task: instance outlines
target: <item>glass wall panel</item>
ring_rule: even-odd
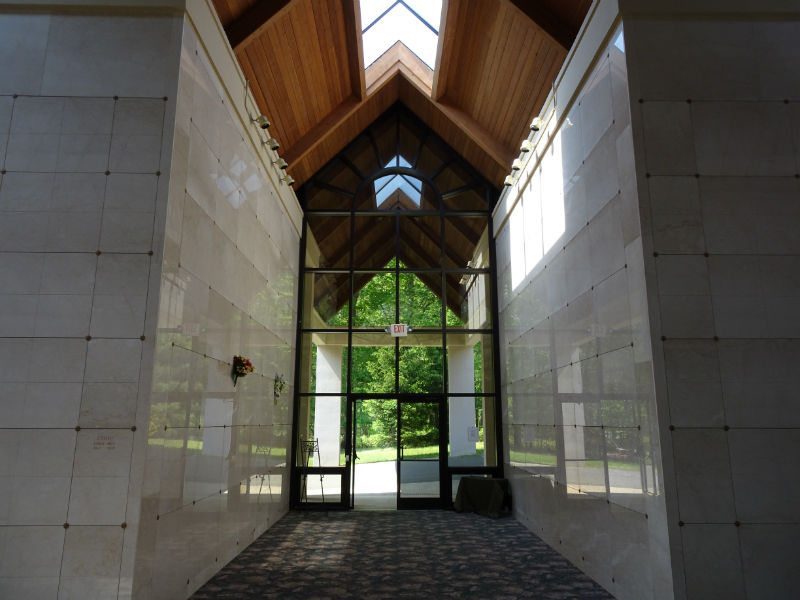
[[[487,268],[489,263],[488,238],[488,217],[454,217],[445,217],[444,236],[444,245],[445,249],[444,266],[448,268]]]
[[[341,502],[342,484],[342,476],[338,474],[322,474],[312,471],[306,473],[301,468],[300,475],[301,484],[300,493],[300,504],[316,504],[320,503],[331,504],[337,504]]]
[[[305,260],[305,267],[330,268],[340,269],[349,267],[350,253],[350,218],[345,216],[320,216],[308,215],[307,220],[306,255]]]
[[[408,337],[400,338],[399,361],[399,392],[423,394],[440,393],[444,391],[444,378],[442,337],[441,333],[411,333]]]
[[[439,441],[440,427],[438,402],[400,402],[400,488],[399,492],[400,498],[431,498],[440,496],[440,454]]]
[[[297,465],[301,467],[330,467],[343,466],[347,463],[344,451],[346,434],[346,417],[347,403],[345,397],[333,396],[300,397],[300,408],[298,416],[298,451],[296,455]]]
[[[350,279],[349,273],[324,273],[313,272],[305,274],[304,293],[305,304],[304,309],[303,328],[308,329],[348,328],[349,315]]]
[[[494,397],[449,397],[448,402],[449,434],[448,447],[448,467],[473,467],[496,466],[498,458],[495,450],[496,446],[495,430],[496,404]]]
[[[353,328],[383,328],[397,322],[395,301],[396,295],[396,274],[392,272],[381,272],[377,273],[354,273],[354,286],[355,284]]]
[[[354,267],[361,269],[384,269],[396,255],[395,232],[395,219],[391,216],[355,216],[355,231],[353,241]]]
[[[399,257],[404,268],[412,269],[441,268],[441,219],[437,216],[411,217],[401,216],[399,226]]]
[[[399,322],[404,323],[416,329],[432,327],[441,329],[442,323],[442,276],[440,272],[427,272],[415,273],[401,272],[399,276],[400,308]]]
[[[465,273],[448,273],[448,302],[455,318],[448,318],[447,327],[475,329],[490,329],[492,325],[491,278],[488,273],[463,272]]]
[[[443,199],[444,209],[448,211],[485,211],[487,207],[487,202],[485,196],[485,191],[483,187],[475,187],[471,188],[459,188],[444,194]]]
[[[499,404],[496,399],[492,288],[489,231],[491,199],[482,177],[404,108],[395,108],[380,117],[304,185],[300,192],[306,219],[303,291],[297,358],[299,406],[292,494],[295,504],[343,502],[351,492],[356,503],[362,498],[399,505],[422,506],[425,499],[438,501],[444,456],[438,457],[439,444],[449,443],[449,466],[462,471],[494,472],[498,464],[496,432],[499,428]],[[510,431],[512,460],[525,464],[544,453],[532,440],[544,439],[534,431]],[[393,462],[394,477],[386,489],[375,490],[374,462]],[[359,456],[345,476],[344,425],[351,426]],[[429,413],[442,436],[448,417],[451,437],[446,440],[418,419],[420,411]],[[411,328],[407,337],[391,338],[387,326],[402,322]],[[398,419],[404,419],[407,437],[397,425]],[[336,470],[337,475],[321,474],[320,470]],[[456,494],[460,473],[452,483]]]
[[[315,185],[311,182],[304,191],[304,196],[307,207],[314,210],[350,210],[352,203],[352,196],[348,196],[338,192]]]
[[[489,474],[457,474],[452,476],[451,480],[452,482],[452,500],[455,501],[458,492],[458,488],[460,484],[461,479],[465,477],[474,477],[489,478],[493,477]]]
[[[495,393],[494,379],[493,347],[491,334],[463,333],[448,331],[447,336],[448,382],[449,393]]]
[[[352,361],[352,373],[351,392],[356,393],[395,393],[395,339],[384,333],[361,333],[353,332]]]
[[[346,392],[347,369],[346,352],[348,335],[346,331],[326,333],[305,333],[301,335],[300,362],[300,393],[342,393]]]
[[[357,139],[342,153],[342,158],[351,170],[356,169],[361,175],[372,173],[384,166],[379,164],[372,145],[366,137],[362,137]]]

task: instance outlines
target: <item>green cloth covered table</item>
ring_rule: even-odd
[[[510,486],[507,479],[475,477],[465,477],[461,478],[454,503],[454,507],[457,512],[473,512],[492,517],[499,517],[510,512],[511,504]]]

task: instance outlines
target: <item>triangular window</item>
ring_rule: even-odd
[[[361,0],[362,36],[365,68],[369,66],[396,42],[400,41],[432,69],[435,65],[442,4],[441,0]]]
[[[418,208],[421,204],[422,184],[420,180],[405,174],[391,174],[375,179],[374,186],[376,202],[376,207],[381,208],[384,203],[393,196],[395,192],[402,191]],[[389,161],[385,166],[386,168],[399,167],[411,168],[411,164],[403,157],[399,155]]]

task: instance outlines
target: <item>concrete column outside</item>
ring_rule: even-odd
[[[451,457],[474,455],[476,451],[476,442],[469,437],[470,428],[475,427],[475,412],[474,397],[449,398],[449,417],[450,453]],[[474,390],[474,355],[472,346],[449,346],[448,351],[448,380],[450,392],[469,392]]]
[[[318,397],[315,402],[314,417],[314,435],[319,441],[321,464],[316,466],[339,466],[341,424],[340,420],[341,402],[341,397]],[[317,347],[316,376],[315,393],[341,393],[342,346],[321,346]]]

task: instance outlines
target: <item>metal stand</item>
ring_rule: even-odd
[[[321,460],[318,437],[312,440],[300,440],[301,458],[301,485],[300,502],[307,502],[307,477],[309,473],[309,469],[312,458],[316,457],[316,464],[321,467]],[[322,499],[323,504],[325,502],[324,491],[324,474],[320,473],[320,483]]]

